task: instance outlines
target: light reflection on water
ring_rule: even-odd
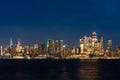
[[[79,72],[79,80],[100,80],[101,78],[99,69],[99,65],[95,63],[94,64],[92,63],[85,63],[87,64],[84,63],[80,65]]]
[[[4,61],[0,62],[0,80],[120,80],[119,75],[120,77],[120,64],[118,63],[113,62],[108,63],[100,62],[81,62],[77,60],[66,60],[62,61],[50,60],[44,60],[40,61],[20,61],[22,62],[16,61]]]

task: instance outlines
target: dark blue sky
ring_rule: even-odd
[[[41,43],[46,41],[46,40],[50,38],[53,39],[63,39],[67,45],[73,43],[78,44],[79,42],[79,38],[83,35],[90,35],[93,31],[97,31],[98,35],[103,35],[105,38],[105,40],[110,39],[112,39],[114,43],[112,44],[120,44],[120,4],[119,6],[120,1],[118,0],[1,0],[0,3],[0,44],[8,43],[10,37],[14,38],[15,41],[19,38],[21,39],[23,43],[32,43],[37,42]]]

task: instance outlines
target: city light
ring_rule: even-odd
[[[93,32],[90,36],[86,36],[82,37],[81,38],[79,43],[78,46],[72,45],[70,48],[66,46],[66,45],[63,40],[58,40],[48,39],[46,43],[44,44],[40,44],[40,45],[36,43],[32,46],[25,45],[21,44],[21,42],[19,39],[17,45],[13,45],[13,42],[11,37],[9,46],[5,47],[1,46],[0,50],[1,54],[1,59],[49,59],[47,58],[56,59],[84,59],[82,58],[87,59],[105,59],[112,58],[110,59],[119,58],[120,49],[118,46],[115,53],[114,51],[113,53],[112,46],[112,40],[108,40],[107,46],[108,47],[104,48],[104,39],[103,37],[99,37],[98,39],[98,36],[96,32]]]

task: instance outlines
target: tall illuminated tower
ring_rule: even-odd
[[[14,46],[13,45],[13,41],[11,37],[10,42],[10,47]]]

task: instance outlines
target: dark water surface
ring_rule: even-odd
[[[100,60],[96,62],[87,61],[73,60],[0,60],[0,80],[120,80],[120,60]]]

